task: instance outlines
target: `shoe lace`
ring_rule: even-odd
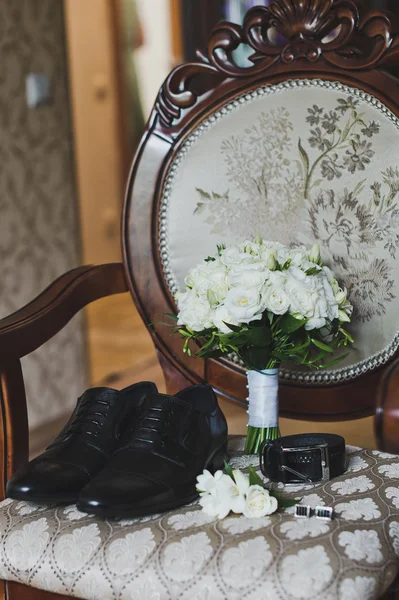
[[[66,429],[65,434],[78,433],[82,433],[91,436],[97,436],[106,422],[110,406],[110,402],[104,399],[99,399],[93,402],[91,399],[85,399],[78,408],[76,416]]]
[[[139,411],[139,418],[142,416],[140,424],[135,432],[135,436],[129,446],[134,445],[136,441],[139,442],[144,442],[153,444],[159,442],[161,446],[164,446],[167,438],[170,433],[170,417],[172,417],[174,413],[173,408],[169,407],[151,407],[146,411],[143,410]],[[141,435],[144,433],[146,434],[145,436]]]

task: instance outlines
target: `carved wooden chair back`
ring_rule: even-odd
[[[280,404],[282,416],[320,420],[361,418],[375,411],[377,385],[386,365],[397,356],[399,323],[396,299],[398,295],[399,187],[399,90],[397,80],[383,71],[399,58],[398,42],[390,15],[374,10],[363,15],[353,0],[279,0],[267,8],[258,6],[247,13],[243,26],[222,22],[213,30],[206,52],[198,52],[198,62],[185,64],[173,71],[161,88],[131,172],[125,207],[123,241],[129,285],[144,322],[149,326],[171,392],[186,384],[206,380],[224,397],[244,403],[246,379],[242,366],[233,360],[198,360],[183,354],[181,339],[160,323],[165,313],[176,312],[174,294],[183,288],[188,269],[216,250],[216,244],[240,241],[256,234],[285,243],[320,243],[323,258],[337,273],[349,291],[355,310],[353,332],[357,343],[347,360],[332,370],[309,372],[283,368]],[[243,44],[252,54],[245,64],[238,51]]]

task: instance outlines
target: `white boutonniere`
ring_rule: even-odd
[[[279,509],[295,505],[298,501],[285,498],[277,491],[267,489],[259,476],[251,466],[247,475],[238,469],[233,469],[225,462],[225,473],[219,470],[213,475],[207,470],[197,477],[197,490],[200,494],[200,504],[204,512],[209,515],[221,519],[225,518],[229,513],[242,514],[248,518],[260,518],[274,513]]]

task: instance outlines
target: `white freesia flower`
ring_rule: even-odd
[[[250,476],[242,472],[238,469],[233,469],[228,476],[221,471],[217,471],[214,476],[207,470],[197,477],[197,489],[200,493],[200,498],[199,502],[205,514],[222,519],[224,518],[231,512],[238,514],[242,514],[247,518],[253,518],[260,519],[275,512],[278,507],[278,503],[276,499],[270,495],[269,491],[265,489],[260,485],[250,485]]]
[[[253,289],[247,289],[243,287],[231,288],[225,297],[225,306],[232,316],[239,322],[244,323],[248,323],[252,321],[261,319],[262,313],[264,308],[259,290],[255,288]]]
[[[269,491],[258,485],[251,485],[248,491],[245,505],[243,513],[247,518],[260,518],[273,513],[277,511],[278,507],[278,503],[275,497],[270,496]]]
[[[215,475],[213,483],[207,474],[197,477],[198,485],[206,487],[206,491],[201,492],[201,486],[196,488],[200,491],[200,498],[199,503],[202,507],[205,513],[211,516],[221,519],[225,518],[230,512],[234,503],[237,499],[237,492],[235,484],[229,476],[219,471]],[[204,476],[206,479],[199,479]]]
[[[250,488],[249,480],[249,476],[237,469],[233,471],[234,482],[232,481],[233,485],[231,491],[232,495],[231,502],[231,509],[234,513],[239,514],[243,513],[245,505],[246,497],[247,493]]]
[[[204,470],[202,474],[197,477],[197,490],[200,492],[205,492],[210,493],[214,490],[217,485],[217,482],[224,477],[224,473],[220,470],[216,471],[213,476],[208,470]]]

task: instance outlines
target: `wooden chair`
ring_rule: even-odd
[[[235,360],[203,360],[190,358],[182,352],[181,340],[159,323],[164,313],[176,312],[174,293],[181,287],[185,273],[208,253],[213,253],[216,242],[229,242],[258,231],[268,238],[309,243],[318,239],[325,259],[332,261],[351,292],[356,311],[354,333],[358,343],[346,363],[327,373],[283,370],[280,395],[280,415],[297,419],[332,421],[356,419],[374,414],[377,439],[381,450],[399,454],[399,316],[396,309],[399,276],[396,257],[399,229],[396,205],[399,189],[398,155],[399,139],[399,82],[385,71],[399,62],[399,41],[392,15],[375,10],[362,15],[353,0],[279,0],[268,8],[257,7],[248,13],[243,26],[221,22],[212,32],[206,52],[198,52],[198,62],[186,64],[174,70],[161,88],[134,162],[128,183],[122,227],[123,264],[79,267],[59,278],[35,300],[0,323],[1,470],[0,498],[4,500],[6,480],[28,459],[28,423],[20,359],[50,339],[86,304],[106,296],[129,291],[153,339],[170,393],[204,380],[211,384],[219,395],[245,407],[245,371]],[[12,600],[58,599],[64,596],[3,580],[0,597]],[[250,64],[238,62],[236,50],[245,43],[253,52]]]

